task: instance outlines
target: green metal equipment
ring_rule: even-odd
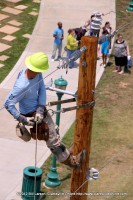
[[[59,186],[61,183],[59,179],[59,177],[58,173],[56,169],[56,158],[54,154],[52,160],[52,165],[50,169],[50,171],[47,175],[47,179],[45,181],[45,185],[52,188]],[[55,87],[59,89],[65,90],[67,85],[68,84],[66,80],[61,77],[61,78],[58,79],[54,81]],[[57,124],[59,128],[60,122],[60,112],[58,113],[56,113],[56,126]],[[57,92],[58,101],[61,100],[61,99],[63,95],[63,93],[59,92]],[[58,104],[57,107],[57,111],[61,109],[61,104]]]
[[[41,169],[37,167],[36,166],[36,170],[35,172],[35,167],[31,166],[27,167],[23,170],[23,175],[22,192],[22,196],[21,194],[22,200],[39,200],[40,196],[40,189],[41,183],[42,169]],[[35,174],[36,176],[36,191],[34,191],[35,187],[34,189]]]
[[[127,11],[133,11],[133,0],[131,0],[129,3],[129,5],[127,9]]]

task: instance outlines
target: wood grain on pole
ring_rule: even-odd
[[[91,137],[92,128],[93,114],[93,107],[89,107],[77,110],[76,115],[75,129],[74,138],[74,155],[78,154],[80,152],[84,149],[86,150],[86,157],[82,164],[80,169],[72,169],[71,182],[71,193],[74,193],[86,180],[86,173],[89,168],[89,157],[90,153]],[[88,48],[87,51],[83,53],[80,59],[79,70],[78,90],[78,94],[77,105],[85,104],[94,100],[94,96],[95,84],[96,69],[97,55],[97,49],[98,39],[97,37],[89,36],[83,36],[81,42],[81,47],[85,45]],[[72,200],[85,200],[87,199],[87,195],[83,195],[83,193],[87,193],[88,191],[88,180],[81,189],[80,187],[80,189],[76,192],[78,193],[82,193],[82,195],[73,195],[69,198]],[[82,65],[86,63],[86,66],[82,66]]]

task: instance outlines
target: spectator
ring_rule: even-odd
[[[78,45],[79,41],[76,40],[76,37],[74,29],[69,29],[68,32],[67,41],[66,45],[67,51],[67,58],[70,59],[72,54],[78,49]],[[74,66],[74,61],[71,61],[69,64],[69,68],[75,67]]]
[[[122,74],[124,73],[124,71],[125,66],[127,66],[127,57],[129,54],[129,48],[127,43],[128,42],[124,40],[122,35],[120,34],[118,34],[118,40],[117,38],[114,44],[114,50],[115,62],[116,68],[115,72],[119,72],[117,73]]]
[[[91,14],[91,19],[89,24],[90,26],[89,34],[90,36],[94,36],[93,32],[91,27],[92,27],[93,18],[95,17],[94,13],[92,16]]]
[[[105,40],[106,41],[102,43],[101,46],[102,59],[103,63],[102,63],[105,68],[106,66],[107,62],[106,64],[107,60],[107,56],[109,52],[110,38],[106,37],[108,38]],[[107,30],[104,29],[102,33],[102,35],[103,37],[107,35],[108,34]]]
[[[62,28],[62,22],[58,22],[58,28],[55,29],[53,35],[54,39],[54,43],[52,55],[51,60],[54,61],[56,56],[56,52],[58,49],[58,55],[57,60],[61,59],[62,45],[62,41],[64,38],[64,30]]]
[[[79,42],[81,40],[82,36],[84,36],[89,29],[88,28],[88,27],[90,23],[89,19],[85,24],[85,25],[79,28],[74,28],[76,36],[76,38]]]
[[[112,31],[112,29],[110,25],[110,22],[108,21],[104,24],[106,25],[102,28],[105,29],[107,32],[107,34],[111,35]],[[109,49],[111,49],[111,36],[110,38],[110,42]]]
[[[95,13],[92,15],[91,14],[90,28],[89,35],[92,36],[99,37],[99,34],[101,26],[102,19],[102,15],[105,15],[102,13],[97,12]]]
[[[108,21],[104,24],[106,25],[102,28],[105,29],[106,29],[109,35],[110,34],[112,33],[112,29],[110,25],[110,22]]]

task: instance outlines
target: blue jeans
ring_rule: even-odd
[[[67,58],[70,59],[72,54],[77,50],[71,50],[67,49]],[[74,66],[74,61],[71,61],[69,64],[69,68],[75,67]]]

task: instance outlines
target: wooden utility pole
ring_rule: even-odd
[[[93,107],[88,107],[77,110],[76,115],[75,131],[74,138],[74,155],[78,154],[80,152],[84,149],[86,150],[86,157],[82,164],[80,169],[74,169],[72,170],[71,183],[71,193],[73,193],[87,180],[86,177],[86,173],[89,168],[89,157],[90,153],[91,137],[92,128],[93,114]],[[78,93],[77,105],[87,104],[88,103],[94,101],[95,79],[96,72],[97,52],[98,37],[88,36],[83,36],[81,42],[81,47],[85,45],[88,49],[82,55],[80,59],[79,72]],[[85,200],[87,199],[87,195],[73,195],[69,198],[72,200]],[[79,193],[87,193],[88,191],[88,181],[76,192]]]

